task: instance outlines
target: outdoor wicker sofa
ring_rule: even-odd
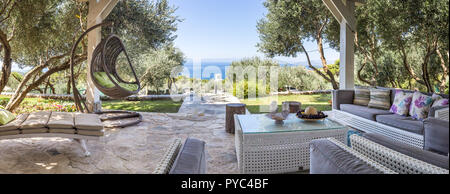
[[[104,135],[103,125],[98,114],[77,113],[61,112],[41,111],[39,112],[28,113],[19,115],[15,120],[7,124],[0,126],[0,140],[9,139],[44,137],[55,137],[68,138],[77,140],[80,144],[85,156],[91,155],[87,148],[86,143],[87,140],[97,140]]]
[[[152,174],[206,174],[206,142],[193,138],[187,138],[183,145],[180,138],[175,138],[169,146],[166,151],[160,162]]]
[[[366,133],[361,136],[354,134],[350,136],[351,147],[331,138],[327,139],[321,139],[313,140],[310,144],[310,173],[313,174],[449,174],[449,158],[445,156],[428,151],[396,141],[378,134]]]
[[[329,116],[335,120],[343,124],[365,132],[381,134],[397,141],[412,145],[416,147],[432,151],[445,155],[449,154],[448,124],[449,116],[449,105],[430,108],[428,118],[423,121],[413,119],[409,117],[397,115],[385,110],[358,105],[353,104],[355,90],[334,90],[332,94],[332,110]],[[396,89],[390,88],[385,88],[377,87],[380,89],[385,89],[390,90],[391,104],[394,100]],[[443,98],[448,98],[448,95],[440,94]],[[403,90],[404,92],[411,93],[415,91]],[[431,96],[431,93],[423,93]]]

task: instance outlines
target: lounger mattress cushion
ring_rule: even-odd
[[[393,114],[388,111],[390,110],[384,110],[375,108],[371,108],[364,106],[357,105],[351,104],[341,104],[340,106],[340,110],[358,116],[374,121],[376,120],[376,116],[379,115],[391,115]]]
[[[102,136],[104,135],[104,131],[102,130],[77,130],[77,134],[81,135],[92,136]]]
[[[52,133],[56,133],[71,134],[75,134],[76,130],[74,129],[51,129],[53,128],[49,129],[49,132]]]
[[[79,130],[94,130],[99,131],[103,129],[103,125],[100,119],[99,115],[95,114],[76,113],[75,113],[75,128]]]
[[[0,131],[0,136],[17,135],[21,133],[20,132],[19,130],[12,130],[10,131]]]
[[[70,129],[74,128],[74,120],[73,113],[63,112],[52,112],[52,113],[49,120],[47,125],[49,128],[60,129]]]
[[[41,128],[39,129],[26,129],[22,130],[22,133],[25,134],[30,134],[43,133],[47,133],[48,131],[48,129],[46,128]]]
[[[20,129],[36,129],[45,128],[48,122],[51,112],[47,111],[39,111],[41,112],[36,112],[30,113],[26,120],[22,123],[22,125]]]
[[[0,128],[0,132],[5,131],[9,131],[19,129],[21,125],[27,118],[29,114],[22,114],[18,116],[17,116],[15,120],[12,121],[5,125],[1,125]]]

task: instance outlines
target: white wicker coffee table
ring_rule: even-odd
[[[268,118],[263,114],[252,114],[250,115],[235,115],[235,143],[236,151],[240,173],[252,174],[269,173],[283,173],[309,169],[310,157],[309,144],[311,140],[315,139],[332,137],[342,142],[346,142],[347,127],[328,119],[310,122],[300,120],[294,114],[290,114],[283,124],[275,124],[275,121]]]

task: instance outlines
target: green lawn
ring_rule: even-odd
[[[104,109],[125,110],[145,112],[154,112],[171,113],[177,113],[180,107],[183,101],[177,102],[170,100],[164,100],[142,101],[135,101],[116,100],[112,101],[102,101],[102,108]],[[73,101],[67,101],[47,99],[37,98],[25,98],[21,105],[13,112],[16,114],[38,111],[43,110],[61,111],[66,112],[72,112],[76,111]],[[4,108],[8,102],[10,98],[9,96],[0,95],[0,108]]]
[[[182,101],[178,102],[177,102],[170,100],[165,100],[143,101],[125,101],[116,100],[112,101],[103,101],[102,104],[102,108],[105,109],[122,110],[126,110],[144,112],[152,112],[173,113],[177,113],[180,107],[181,107]]]
[[[261,105],[270,105],[271,102],[275,100],[278,102],[279,109],[281,109],[281,105],[283,101],[298,101],[302,103],[301,108],[304,109],[309,106],[312,106],[316,108],[321,111],[331,110],[331,94],[315,94],[311,95],[283,95],[268,97],[264,97],[253,99],[239,99],[242,103],[246,104],[247,109],[253,114],[257,113],[261,113],[259,107]]]

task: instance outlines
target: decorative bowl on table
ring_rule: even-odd
[[[306,121],[320,121],[324,120],[327,116],[322,111],[318,111],[313,107],[307,107],[305,110],[297,112],[296,116],[300,119]]]
[[[277,124],[282,124],[287,118],[289,114],[289,111],[284,111],[280,112],[271,112],[265,115],[269,118],[276,121],[274,122]]]

